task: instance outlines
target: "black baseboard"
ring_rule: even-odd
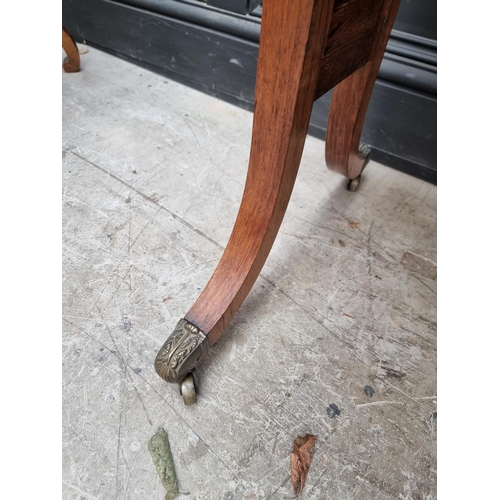
[[[178,2],[174,0],[135,0],[139,7],[106,0],[63,0],[63,24],[78,41],[85,41],[91,45],[189,86],[248,110],[253,110],[255,79],[260,25],[257,17],[226,14],[216,10],[202,9],[194,4]],[[396,36],[389,44],[395,47],[394,52],[386,54],[370,103],[361,139],[372,148],[372,158],[394,168],[430,182],[436,183],[436,73],[432,51],[409,40],[401,40]],[[308,132],[317,137],[324,138],[331,96],[331,91],[315,102]],[[144,9],[146,3],[162,6],[163,12]],[[414,59],[409,59],[407,54],[416,54]]]

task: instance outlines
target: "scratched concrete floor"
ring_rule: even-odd
[[[185,408],[176,388],[161,381],[152,368],[154,356],[179,319],[185,314],[212,273],[228,239],[243,191],[253,115],[91,48],[82,57],[82,72],[63,75],[63,499],[163,499],[164,493],[147,450],[147,442],[160,425],[168,432],[181,491],[191,500],[250,500],[295,498],[290,481],[289,456],[294,438],[305,433],[317,434],[317,447],[302,499],[431,499],[436,497],[436,187],[372,162],[357,194],[346,192],[344,180],[324,167],[324,142],[308,137],[301,168],[285,220],[267,264],[245,304],[221,340],[199,369],[201,385],[198,405]],[[372,398],[364,393],[365,385],[375,389]],[[341,412],[328,410],[334,404]]]

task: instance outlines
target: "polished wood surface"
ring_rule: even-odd
[[[78,48],[73,38],[65,28],[62,28],[62,47],[65,52],[67,56],[63,63],[63,70],[69,73],[72,72],[78,72],[80,69],[80,56]]]
[[[368,61],[340,83],[335,86],[329,114],[326,137],[325,150],[326,161],[328,168],[342,174],[350,179],[355,179],[360,175],[367,162],[366,154],[359,153],[359,143],[363,125],[371,95],[399,5],[399,0],[384,0],[376,3],[378,7],[375,18],[376,22],[376,33],[369,47],[370,51]]]
[[[288,0],[279,2],[266,2],[263,6],[263,13],[257,74],[253,132],[247,180],[240,208],[232,234],[220,262],[208,284],[184,318],[208,334],[210,345],[213,345],[236,313],[252,287],[266,260],[279,228],[288,204],[300,162],[318,79],[319,69],[333,5],[333,0]]]
[[[334,6],[320,68],[320,75],[315,94],[316,100],[369,61],[374,39],[377,35],[378,21],[383,2],[371,0],[336,0]]]

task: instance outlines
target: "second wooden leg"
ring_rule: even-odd
[[[369,62],[355,72],[335,87],[329,114],[326,137],[325,152],[327,167],[341,174],[351,180],[357,179],[360,175],[369,158],[369,151],[360,147],[360,138],[365,116],[372,90],[376,77],[372,70],[372,63]]]
[[[383,0],[377,22],[377,35],[372,45],[369,62],[353,73],[334,88],[332,102],[330,108],[327,129],[325,155],[328,168],[342,174],[351,181],[349,189],[356,190],[360,175],[369,160],[369,149],[359,144],[364,121],[369,102],[399,5],[399,0]]]

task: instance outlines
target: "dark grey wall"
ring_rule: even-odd
[[[428,39],[437,41],[437,0],[402,0],[394,27],[395,30],[411,34]]]

